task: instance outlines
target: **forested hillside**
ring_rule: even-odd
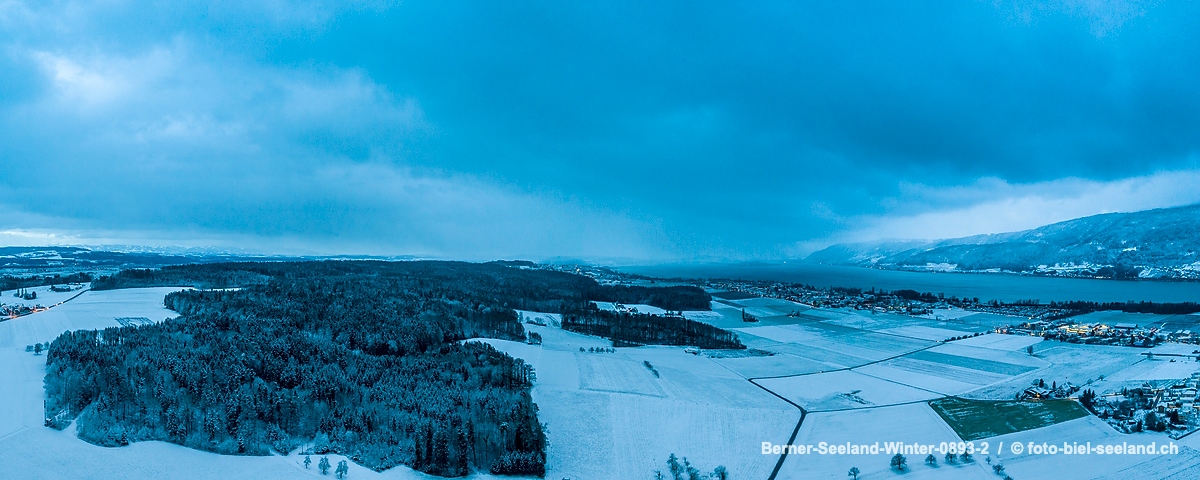
[[[529,366],[482,343],[461,341],[473,337],[523,339],[524,331],[513,308],[565,313],[575,318],[607,317],[594,309],[589,300],[644,301],[677,308],[708,303],[706,293],[693,287],[669,289],[603,287],[584,276],[500,265],[444,262],[332,262],[208,264],[128,271],[96,280],[97,289],[157,285],[187,285],[241,289],[184,291],[169,295],[164,303],[182,316],[156,325],[65,333],[50,345],[46,380],[47,416],[57,423],[76,417],[80,437],[105,446],[144,440],[162,440],[219,453],[261,455],[313,442],[317,451],[336,451],[376,470],[404,464],[428,473],[455,477],[478,469],[500,474],[543,474],[546,440],[528,391],[535,379]],[[655,334],[666,343],[677,343],[678,335]],[[729,336],[727,331],[700,332]]]

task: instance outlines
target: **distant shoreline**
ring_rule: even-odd
[[[1200,282],[1139,279],[1108,279],[991,273],[914,271],[800,262],[771,264],[670,264],[650,266],[625,266],[612,268],[621,272],[665,279],[734,279],[808,284],[821,288],[838,287],[893,290],[910,289],[921,292],[942,293],[959,297],[1006,301],[1033,299],[1044,301],[1083,301],[1106,302],[1147,301],[1161,303],[1200,302]]]

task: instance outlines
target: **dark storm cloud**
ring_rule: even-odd
[[[772,258],[796,254],[830,239],[991,231],[1074,215],[1193,202],[1200,133],[1200,14],[1195,3],[1065,2],[1050,4],[949,2],[918,7],[890,2],[827,5],[639,2],[605,5],[417,2],[332,5],[214,3],[2,5],[5,41],[0,142],[0,203],[17,218],[40,218],[50,225],[10,221],[1,228],[155,238],[199,237],[258,246],[482,257],[505,255],[658,258]],[[963,223],[990,211],[992,223]]]

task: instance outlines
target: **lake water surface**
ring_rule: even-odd
[[[823,288],[832,286],[890,290],[911,289],[921,292],[943,293],[947,296],[1007,301],[1035,299],[1043,302],[1073,300],[1109,302],[1113,301],[1200,302],[1200,282],[1126,281],[1020,276],[1014,275],[894,271],[865,268],[802,263],[740,265],[718,264],[620,267],[616,270],[656,277],[713,278],[731,278],[751,280],[771,280],[807,284]]]

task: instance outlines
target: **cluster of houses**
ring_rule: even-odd
[[[1155,407],[1161,413],[1165,413],[1169,410],[1175,409],[1176,410],[1181,409],[1188,412],[1192,412],[1200,408],[1200,404],[1197,403],[1197,399],[1198,387],[1200,387],[1200,371],[1192,374],[1190,378],[1166,388],[1159,389],[1155,398],[1156,402]]]
[[[36,306],[32,307],[24,305],[0,304],[0,320],[14,318],[36,312],[42,309],[42,308]]]
[[[1043,380],[1039,380],[1038,382],[1026,389],[1018,395],[1018,400],[1037,400],[1060,399],[1071,398],[1071,396],[1080,390],[1080,387],[1074,385],[1069,382],[1066,382],[1060,385],[1054,382],[1048,387]]]
[[[1156,327],[1142,327],[1136,324],[1126,323],[1107,324],[1101,323],[1077,323],[1070,320],[1061,319],[1057,320],[1037,320],[996,328],[997,333],[1040,336],[1050,340],[1057,340],[1072,343],[1130,346],[1139,347],[1154,347],[1168,338]]]
[[[1200,403],[1197,398],[1200,387],[1200,372],[1196,372],[1186,379],[1168,384],[1153,385],[1148,383],[1136,388],[1128,388],[1099,397],[1094,408],[1097,416],[1106,421],[1115,428],[1127,432],[1146,430],[1168,431],[1190,433],[1200,421]],[[1155,425],[1147,425],[1152,421]]]

